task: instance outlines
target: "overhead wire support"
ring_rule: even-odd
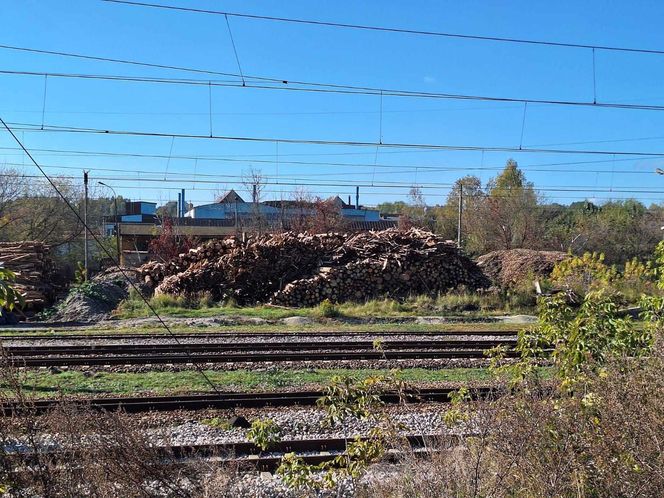
[[[519,150],[522,150],[523,139],[525,128],[526,117],[527,107],[527,102],[525,102],[524,105],[522,121],[521,133],[520,135]]]
[[[213,127],[212,106],[212,87],[211,82],[208,82],[209,112],[209,123],[210,137],[214,136],[213,135]]]
[[[593,47],[592,52],[592,63],[593,85],[593,104],[597,104],[596,89],[596,63],[595,54],[595,50]]]
[[[246,86],[246,85],[238,54],[234,40],[228,17],[229,16],[225,16],[226,23],[227,25],[230,38],[233,50],[242,82],[242,86]]]
[[[170,147],[165,169],[164,173],[164,177],[163,180],[166,181],[167,179],[168,171],[172,156],[172,153],[174,144],[175,136],[172,136]]]
[[[3,126],[50,185],[83,226],[85,232],[89,234],[122,275],[129,285],[133,288],[149,310],[157,319],[161,325],[174,340],[178,345],[182,345],[181,341],[176,336],[143,294],[140,289],[129,277],[125,269],[121,267],[118,261],[89,226],[81,216],[77,209],[75,208],[32,155],[22,142],[4,120],[0,116],[0,122]],[[205,372],[195,363],[193,363],[194,367],[209,385],[215,393],[221,394],[216,386]],[[192,353],[186,352],[187,356]]]
[[[46,99],[47,97],[47,86],[48,74],[44,74],[44,81],[43,98],[43,102],[41,120],[41,128],[43,131],[45,120]]]
[[[379,120],[379,143],[382,144],[383,132],[383,92],[381,89],[380,94],[380,99]]]

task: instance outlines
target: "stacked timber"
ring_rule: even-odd
[[[404,231],[389,229],[384,231],[353,234],[302,234],[290,232],[260,236],[243,241],[236,239],[210,242],[166,263],[148,263],[140,269],[143,281],[154,288],[156,293],[185,296],[205,292],[215,299],[232,299],[241,304],[265,302],[289,306],[309,306],[327,299],[334,302],[353,300],[358,301],[383,296],[399,298],[412,294],[436,294],[462,285],[471,288],[486,287],[487,281],[474,263],[458,251],[454,245],[428,232],[415,229]]]
[[[394,229],[381,232],[365,232],[352,236],[333,253],[331,260],[333,265],[320,269],[316,276],[291,282],[273,296],[272,302],[283,306],[313,306],[326,299],[332,302],[361,301],[373,298],[386,297],[398,299],[417,294],[435,295],[462,286],[473,289],[486,287],[488,283],[483,275],[471,261],[458,251],[455,245],[427,232],[415,229],[404,232]]]
[[[16,273],[16,279],[13,285],[25,298],[24,310],[41,310],[52,303],[55,296],[55,290],[51,283],[54,268],[54,264],[49,255],[49,248],[41,242],[33,241],[26,241],[22,242],[8,242],[0,243],[0,265]]]

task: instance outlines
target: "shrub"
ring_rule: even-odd
[[[582,257],[576,256],[568,258],[560,262],[555,265],[550,277],[553,284],[561,286],[572,291],[581,296],[592,290],[607,286],[618,276],[615,267],[608,267],[604,262],[604,255],[600,253],[585,253]]]
[[[248,440],[252,442],[262,450],[265,451],[271,446],[281,440],[280,435],[281,430],[277,423],[270,419],[261,420],[259,419],[253,421],[247,435]]]
[[[29,386],[25,375],[3,357],[0,366],[0,406],[12,405],[17,408],[11,414],[0,417],[0,486],[9,497],[58,497],[83,496],[136,498],[150,496],[177,497],[226,496],[235,479],[231,469],[222,467],[213,470],[208,462],[194,454],[185,462],[174,456],[168,446],[157,446],[132,416],[122,413],[101,412],[62,401],[56,408],[44,414],[36,412],[32,394],[23,390]]]
[[[661,442],[664,438],[664,350],[656,346],[652,355],[633,358],[612,356],[601,371],[589,374],[587,390],[576,390],[562,397],[551,391],[514,390],[488,403],[467,403],[455,406],[455,410],[465,409],[465,414],[457,412],[449,420],[463,425],[469,419],[474,430],[470,436],[460,432],[458,443],[453,448],[443,444],[433,446],[437,451],[425,457],[404,457],[397,472],[362,481],[357,494],[358,498],[463,497],[491,496],[496,498],[565,496],[586,497],[613,497],[660,496],[664,485],[664,454],[661,450]]]
[[[15,274],[11,271],[0,266],[0,316],[2,313],[2,309],[5,308],[10,311],[16,306],[22,306],[24,301],[22,295],[16,291],[10,283],[15,279]]]
[[[326,299],[320,303],[315,310],[316,314],[322,317],[329,318],[334,318],[340,316],[339,308],[328,299]]]

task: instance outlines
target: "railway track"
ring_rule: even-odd
[[[89,407],[96,410],[113,411],[121,410],[128,413],[141,413],[153,411],[220,409],[275,407],[298,406],[313,406],[324,393],[320,391],[300,391],[300,392],[224,393],[215,393],[191,395],[127,397],[107,398],[80,398],[65,401],[78,406]],[[453,388],[435,388],[410,391],[401,394],[389,393],[382,395],[381,399],[386,403],[393,404],[401,402],[415,403],[424,402],[433,402],[444,403],[449,401],[449,395]],[[62,402],[57,399],[35,400],[27,407],[9,403],[0,404],[0,409],[5,416],[27,410],[33,413],[43,413],[56,407]],[[493,390],[489,387],[476,387],[470,389],[470,395],[477,399],[487,397]]]
[[[378,337],[403,336],[419,336],[423,337],[438,336],[484,336],[507,337],[518,335],[518,330],[481,330],[463,331],[459,330],[426,332],[416,331],[393,331],[380,332],[368,331],[323,331],[319,332],[309,331],[265,332],[199,332],[170,334],[166,333],[124,334],[52,334],[48,333],[12,334],[0,335],[0,341],[37,340],[65,340],[69,341],[90,340],[137,340],[173,338],[178,339],[190,339],[194,338],[209,339],[264,338],[279,339],[290,337],[303,337],[310,336],[335,338],[344,337],[361,337],[365,336]]]
[[[501,345],[511,347],[517,345],[515,340],[489,340],[455,341],[451,340],[397,341],[388,340],[377,343],[370,341],[339,341],[283,342],[199,343],[112,344],[58,345],[19,346],[8,346],[4,348],[6,353],[12,356],[113,354],[149,354],[206,353],[240,351],[295,351],[299,350],[328,351],[339,350],[350,351],[373,350],[396,350],[415,349],[419,350],[434,349],[486,349]]]
[[[172,455],[176,458],[182,460],[192,457],[202,457],[217,456],[225,460],[235,462],[245,469],[252,469],[261,471],[274,472],[280,464],[283,455],[292,452],[301,458],[306,463],[313,465],[331,461],[346,451],[348,444],[352,442],[354,438],[326,438],[320,439],[293,440],[276,443],[269,448],[269,453],[264,452],[252,443],[247,442],[237,443],[201,445],[189,446],[179,446],[171,448]],[[417,454],[429,453],[443,444],[450,446],[458,443],[458,437],[428,434],[424,435],[407,435],[402,438],[401,445],[401,451],[405,450]],[[396,447],[394,452],[386,454],[386,461],[395,458],[400,450]]]
[[[158,465],[183,465],[195,459],[214,458],[216,462],[237,464],[240,470],[245,471],[252,470],[274,472],[281,463],[282,457],[287,453],[294,453],[306,463],[314,465],[332,461],[337,457],[346,453],[349,444],[356,438],[322,438],[318,439],[308,439],[286,440],[273,443],[266,452],[249,441],[242,442],[184,445],[156,448],[161,460]],[[449,447],[459,443],[459,436],[431,434],[422,435],[404,435],[384,457],[385,461],[392,461],[401,453],[406,451],[417,456],[431,453],[444,446]],[[37,459],[36,452],[6,452],[3,457],[23,464],[25,469],[25,464]],[[39,451],[39,459],[48,455],[53,463],[59,458],[63,461],[73,457],[72,451],[64,452],[56,448],[50,448]]]
[[[396,360],[453,359],[479,359],[486,358],[486,349],[465,349],[467,350],[405,351],[375,351],[293,352],[265,353],[261,352],[247,353],[212,353],[190,354],[167,354],[96,356],[10,356],[9,358],[15,366],[22,367],[79,366],[92,366],[176,364],[235,363],[292,362],[322,361],[369,360]],[[513,351],[507,351],[506,357],[514,357],[518,354]]]

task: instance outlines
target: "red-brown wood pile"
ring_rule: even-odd
[[[474,263],[458,251],[454,245],[430,233],[414,229],[403,231],[390,229],[378,232],[365,232],[353,235],[332,233],[318,235],[287,233],[260,236],[246,241],[235,239],[211,242],[190,251],[167,263],[148,263],[139,269],[144,281],[155,288],[155,292],[177,295],[189,295],[208,291],[216,299],[233,299],[240,304],[267,302],[289,306],[310,306],[327,299],[336,302],[351,300],[358,301],[382,296],[399,297],[421,293],[434,294],[463,285],[470,288],[486,287],[487,282]]]
[[[567,253],[556,251],[539,251],[527,249],[496,250],[477,258],[477,263],[485,275],[497,286],[506,288],[525,283],[531,284],[532,279],[544,277],[548,277],[557,263],[569,257]]]
[[[53,262],[49,256],[49,248],[41,242],[33,241],[25,241],[23,242],[6,242],[0,243],[0,265],[16,273],[16,279],[13,285],[25,298],[24,310],[41,310],[52,303],[55,296],[55,290],[51,283],[51,279],[54,268]]]

